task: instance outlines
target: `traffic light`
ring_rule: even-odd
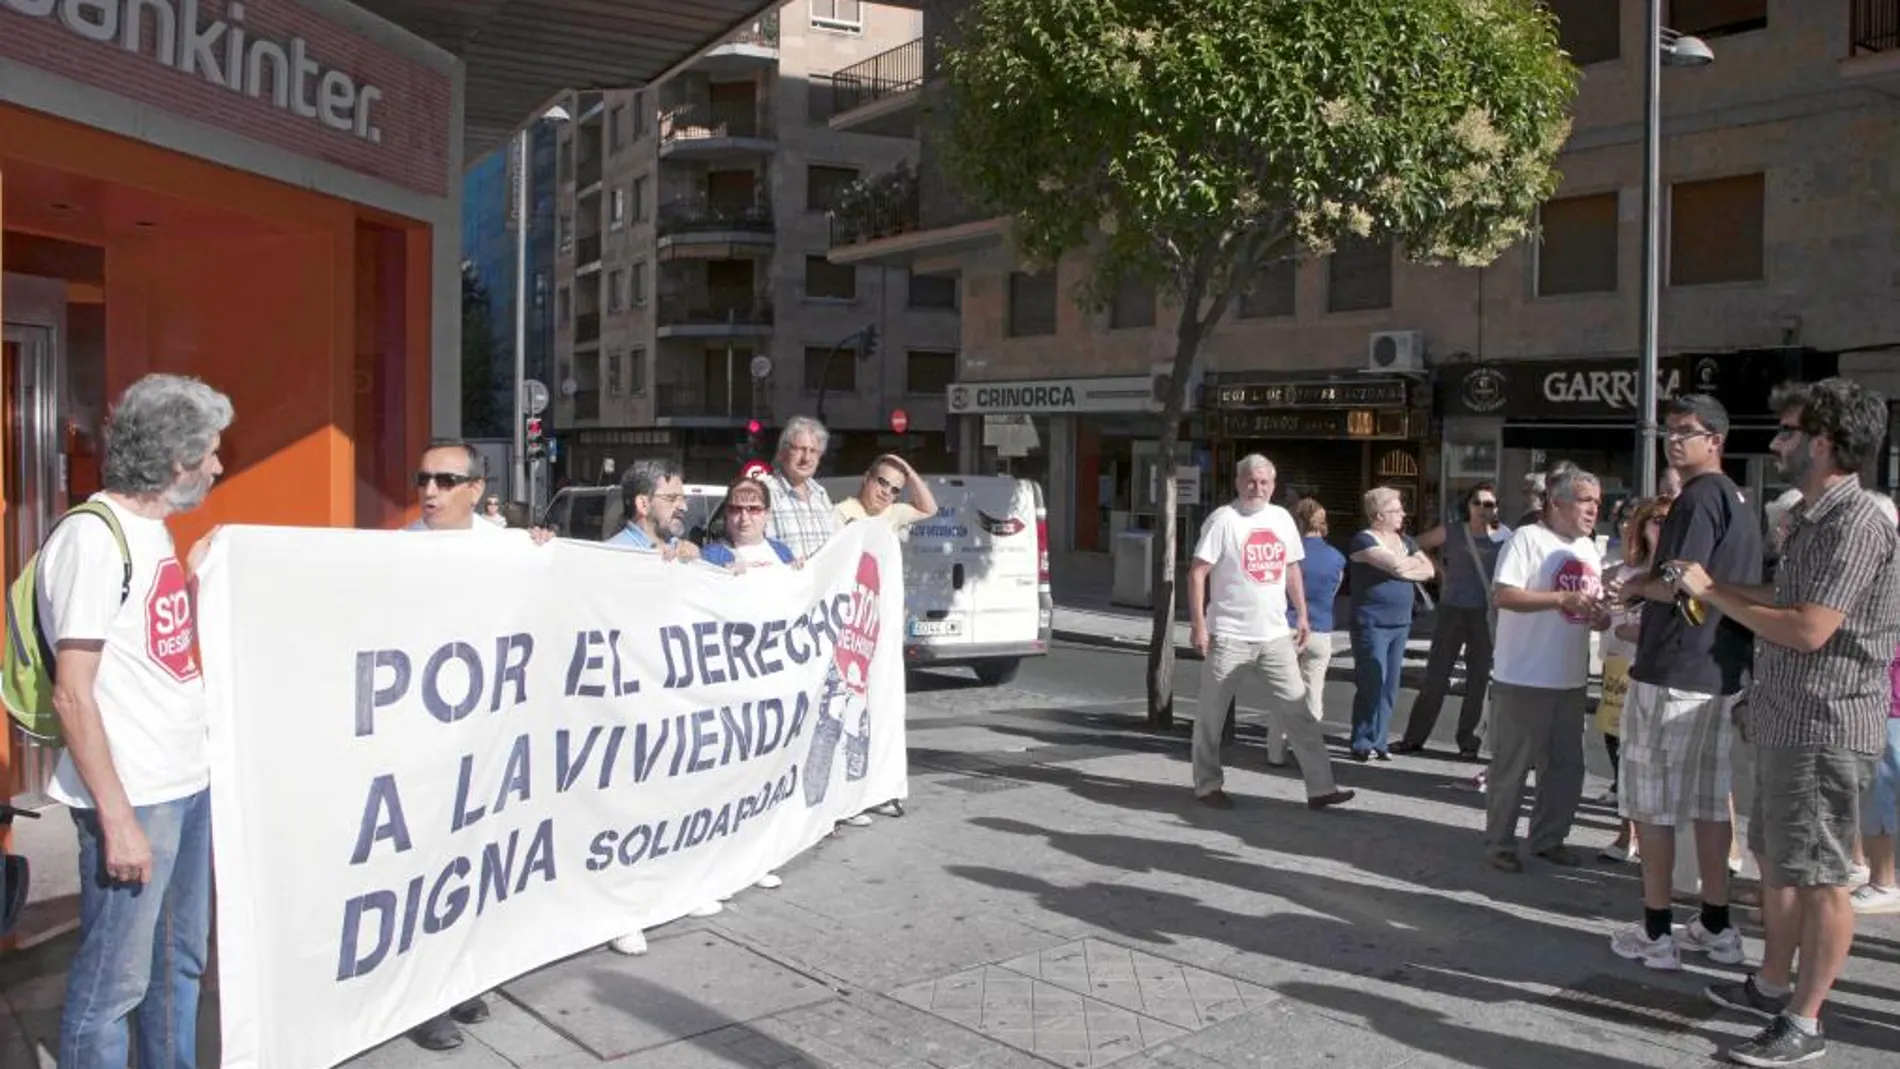
[[[526,456],[530,459],[539,459],[548,455],[547,443],[544,437],[543,420],[538,416],[529,416],[525,422],[525,442]]]
[[[765,459],[764,433],[765,429],[761,421],[755,418],[748,420],[743,434],[736,444],[739,462],[743,465],[748,462]]]
[[[866,326],[860,336],[860,357],[867,359],[874,357],[877,353],[878,341],[878,327],[874,324]]]

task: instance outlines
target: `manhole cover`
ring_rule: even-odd
[[[1536,1004],[1564,1010],[1605,1022],[1673,1033],[1694,1029],[1714,1016],[1718,1008],[1697,993],[1645,984],[1630,978],[1613,974],[1597,974],[1536,1000]]]
[[[983,966],[893,991],[896,999],[1062,1066],[1093,1069],[1264,1005],[1279,997],[1268,989],[1095,939],[1088,938],[994,965]]]

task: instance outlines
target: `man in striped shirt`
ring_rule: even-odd
[[[1818,1016],[1852,944],[1855,920],[1849,886],[1860,799],[1886,741],[1885,721],[1890,705],[1888,671],[1900,631],[1900,536],[1859,482],[1857,472],[1878,452],[1887,426],[1886,400],[1848,379],[1832,378],[1816,383],[1784,386],[1772,398],[1780,424],[1772,448],[1782,475],[1801,489],[1804,501],[1793,510],[1782,562],[1772,588],[1716,583],[1699,565],[1678,561],[1668,565],[1681,592],[1706,603],[1756,634],[1756,650],[1743,737],[1757,746],[1757,775],[1748,836],[1762,872],[1766,945],[1760,971],[1739,983],[1716,983],[1707,990],[1714,1002],[1770,1022],[1756,1037],[1726,1052],[1730,1060],[1749,1066],[1777,1066],[1812,1060],[1826,1051]],[[1792,975],[1797,951],[1801,973]]]
[[[788,421],[781,435],[777,453],[777,470],[763,477],[769,489],[770,510],[767,517],[767,536],[789,545],[798,558],[807,559],[816,553],[835,532],[834,505],[823,486],[816,481],[816,473],[828,443],[828,432],[822,423],[810,417],[798,416]]]

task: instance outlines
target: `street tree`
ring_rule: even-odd
[[[946,174],[979,209],[1006,216],[1015,253],[1028,268],[1052,268],[1066,258],[1083,266],[1078,299],[1099,307],[1124,280],[1153,286],[1175,311],[1174,357],[1161,415],[1154,615],[1147,688],[1151,722],[1171,723],[1176,559],[1174,466],[1186,392],[1209,334],[1266,268],[1290,259],[1324,256],[1348,239],[1391,241],[1414,261],[1483,266],[1532,234],[1537,206],[1557,189],[1556,156],[1568,136],[1577,72],[1559,47],[1553,18],[1533,0],[1140,0],[972,0],[944,45]]]

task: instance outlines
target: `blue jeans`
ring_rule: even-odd
[[[191,796],[133,810],[152,850],[151,882],[141,885],[113,881],[106,876],[104,839],[96,811],[75,808],[71,812],[79,838],[80,942],[70,969],[62,1017],[58,1063],[64,1069],[123,1069],[128,1063],[131,1020],[136,1016],[138,1064],[143,1069],[194,1069],[197,1062],[197,1023],[201,981],[207,961],[211,870],[210,804],[208,790]]]
[[[1351,626],[1351,638],[1354,661],[1355,691],[1352,715],[1351,750],[1356,753],[1382,752],[1388,748],[1388,730],[1394,707],[1410,625],[1376,625],[1355,621]]]

